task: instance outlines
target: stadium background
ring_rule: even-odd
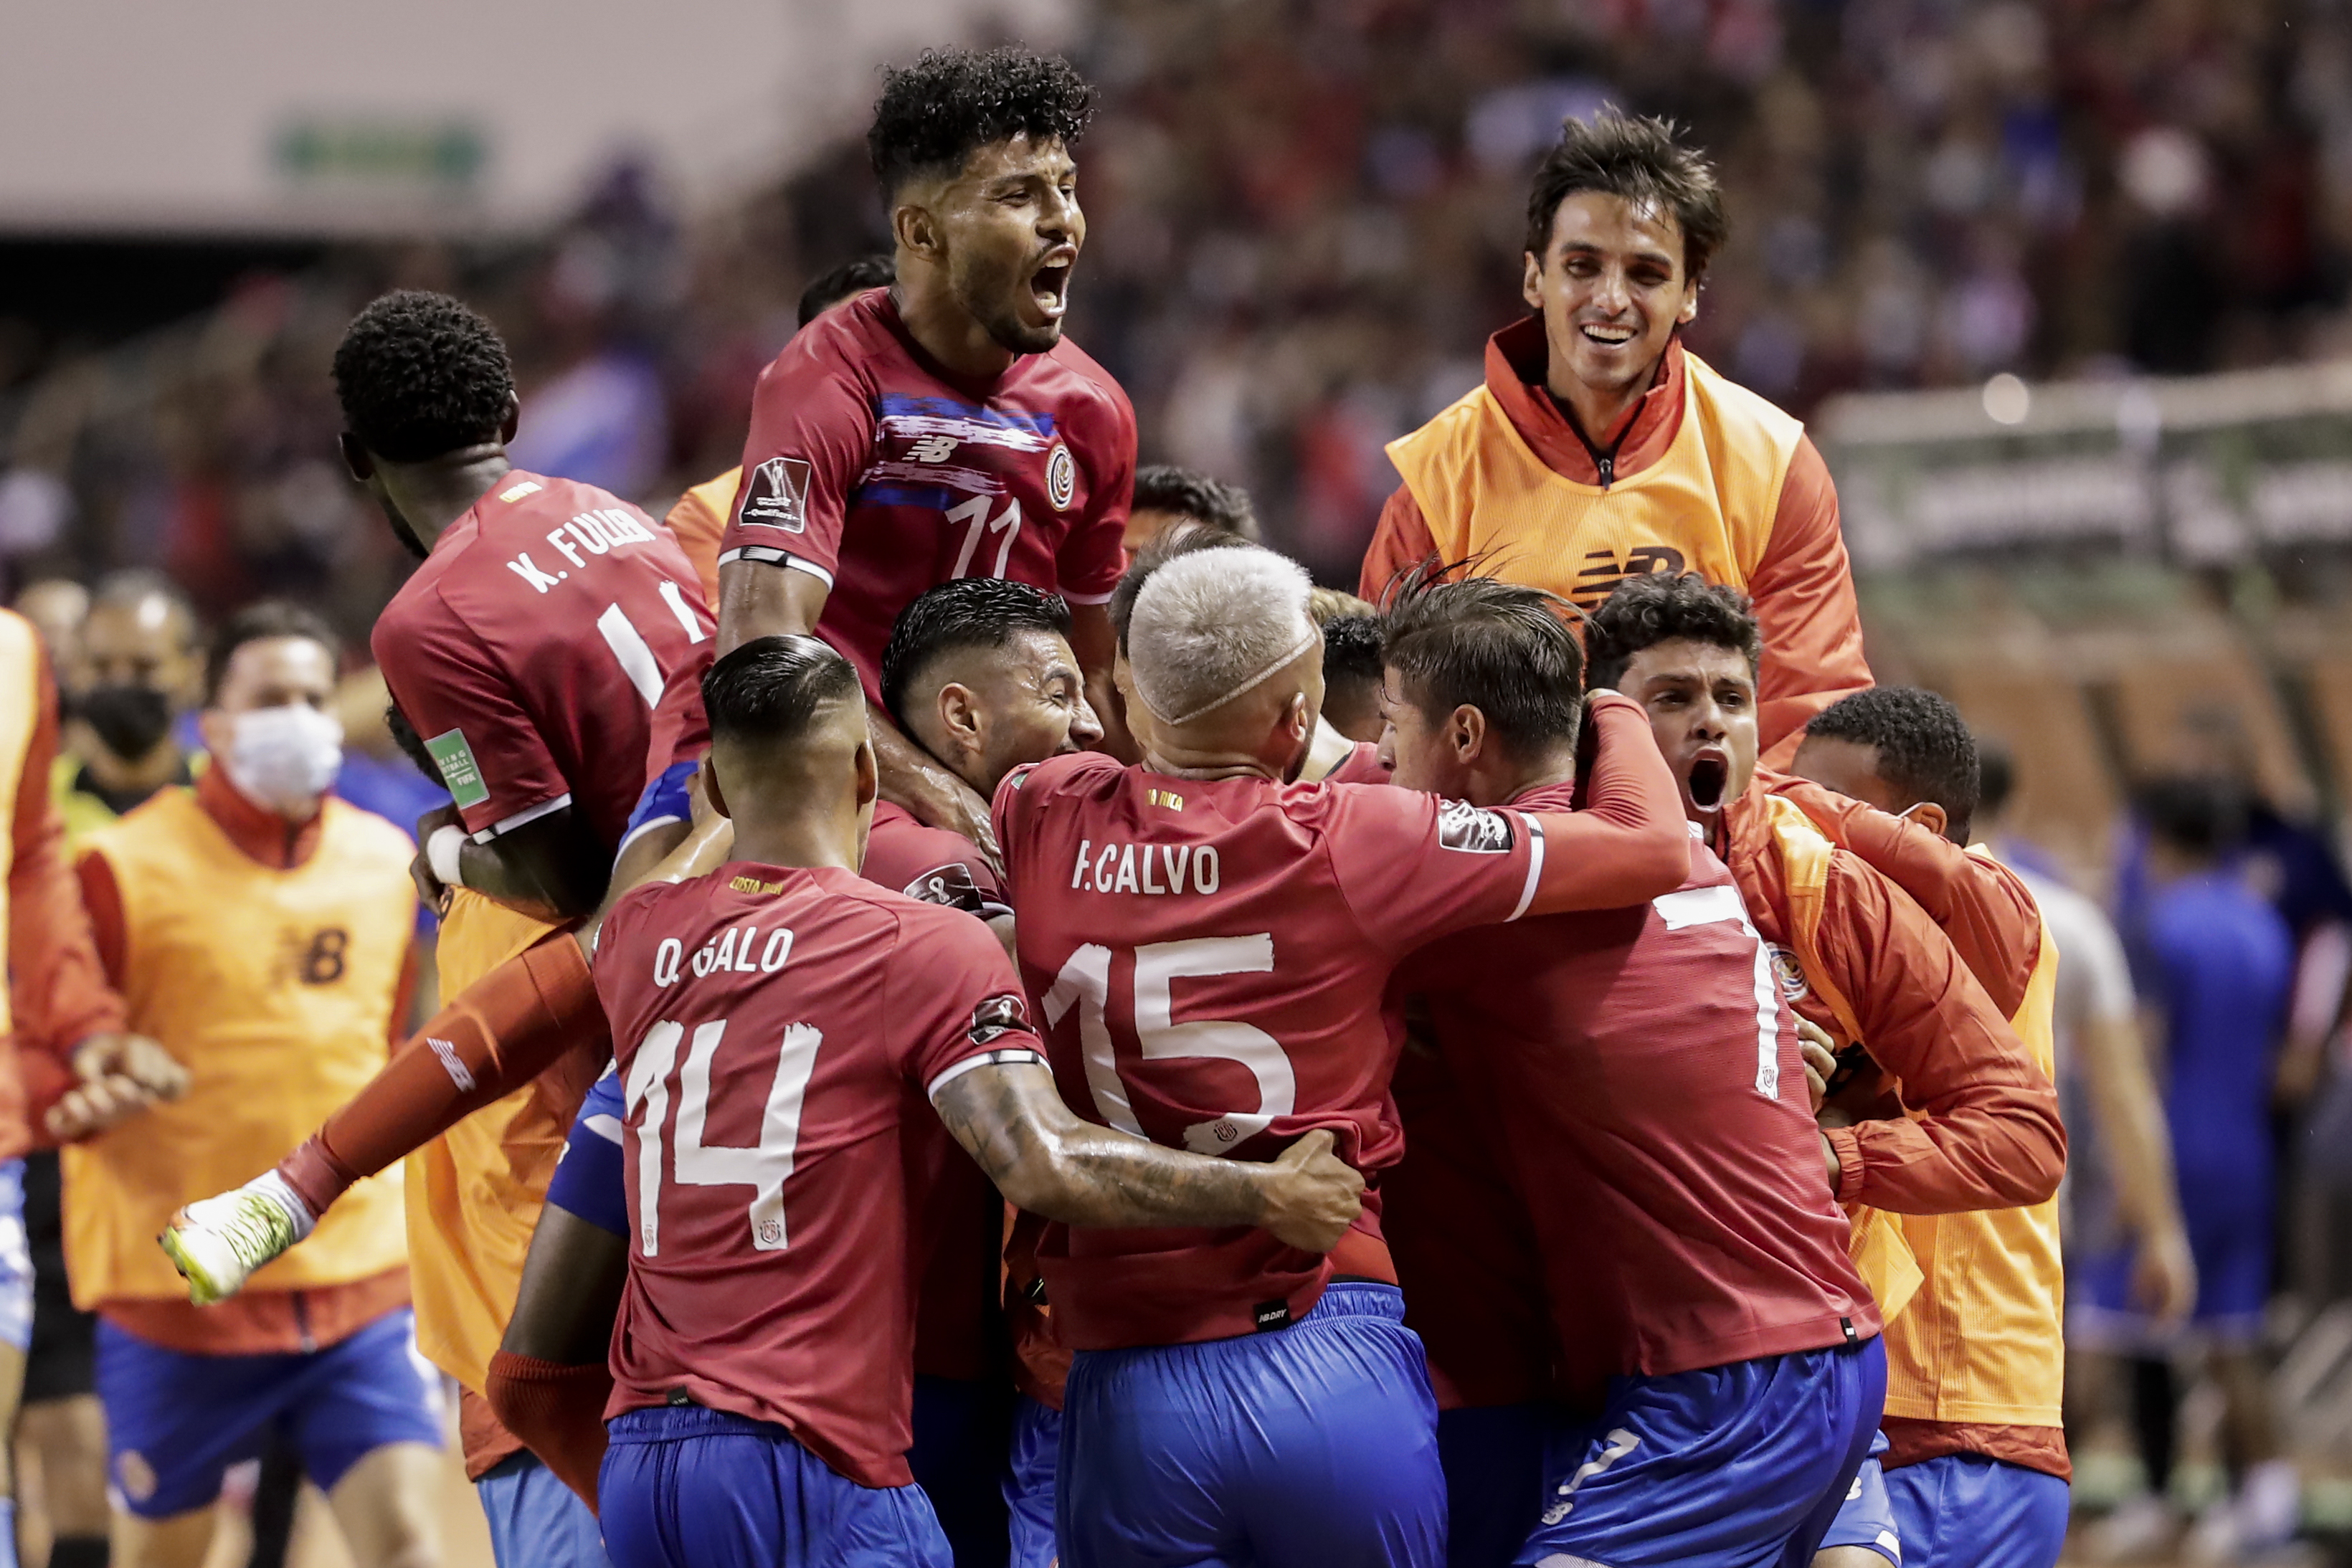
[[[1147,459],[1181,462],[1248,486],[1272,541],[1348,586],[1392,474],[1381,449],[1475,382],[1484,336],[1517,313],[1525,171],[1562,118],[1607,103],[1678,117],[1717,160],[1734,221],[1688,340],[1715,364],[1807,419],[1836,473],[1877,675],[1938,687],[2019,755],[2021,825],[2090,892],[2107,889],[2135,778],[2187,766],[2233,770],[2273,806],[2341,841],[2352,758],[2352,11],[2330,0],[1035,0],[1017,5],[678,0],[653,25],[618,5],[415,6],[398,36],[265,0],[160,23],[137,7],[38,0],[0,18],[0,583],[161,566],[214,618],[262,593],[293,594],[329,612],[357,650],[407,561],[335,463],[326,358],[352,309],[387,285],[450,287],[491,313],[513,344],[526,389],[519,463],[611,486],[652,508],[738,460],[753,376],[788,333],[802,283],[882,235],[858,135],[877,63],[927,43],[1016,37],[1068,51],[1102,91],[1081,174],[1090,228],[1070,329],[1133,393]],[[2352,1532],[2352,1249],[2329,1221],[2352,1178],[2352,1055],[2281,1127],[2301,1189],[2275,1315],[2278,1379],[2316,1526]],[[2081,1457],[2077,1501],[2093,1507],[2128,1481],[2121,1439]],[[2352,925],[2321,942],[2315,1028],[2352,969]],[[2187,1490],[2212,1488],[2210,1399],[2191,1398]]]

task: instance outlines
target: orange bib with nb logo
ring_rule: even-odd
[[[121,895],[127,939],[123,990],[131,1029],[152,1036],[191,1071],[189,1092],[63,1152],[66,1243],[74,1299],[86,1309],[108,1300],[185,1298],[186,1287],[154,1240],[182,1204],[233,1187],[268,1169],[382,1069],[415,916],[408,839],[389,822],[330,798],[316,852],[289,870],[260,864],[237,849],[186,789],[171,789],[88,839],[84,847],[105,857]],[[399,1180],[389,1173],[362,1181],[325,1216],[310,1239],[255,1274],[252,1290],[309,1289],[362,1281],[401,1265],[406,1249]]]
[[[1685,352],[1684,407],[1677,433],[1658,462],[1604,488],[1562,477],[1532,451],[1484,384],[1387,450],[1422,513],[1442,559],[1476,559],[1485,572],[1548,590],[1591,610],[1628,574],[1693,570],[1713,581],[1744,589],[1764,554],[1802,425],[1765,400],[1717,374],[1696,355]]]

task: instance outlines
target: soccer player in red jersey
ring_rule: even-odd
[[[1605,695],[1592,706],[1599,743],[1588,810],[1569,812],[1566,791],[1491,812],[1387,787],[1296,785],[1320,706],[1320,647],[1303,570],[1268,551],[1204,549],[1160,566],[1136,597],[1118,674],[1148,760],[1128,768],[1099,755],[1057,759],[1011,773],[996,793],[1025,983],[1041,1002],[1060,1090],[1080,1113],[1127,1133],[1250,1163],[1312,1127],[1335,1131],[1342,1156],[1369,1176],[1395,1161],[1400,1140],[1385,1102],[1402,1024],[1384,998],[1391,967],[1413,948],[1459,929],[1574,908],[1612,906],[1673,891],[1688,875],[1688,841],[1658,758],[1632,705]],[[1444,1505],[1423,1354],[1408,1331],[1373,1208],[1327,1260],[1244,1229],[1047,1230],[1038,1252],[1058,1334],[1076,1353],[1066,1391],[1058,1511],[1063,1563],[1076,1568],[1139,1560],[1344,1565],[1442,1562]]]
[[[1683,886],[1639,906],[1549,916],[1459,935],[1423,948],[1398,970],[1399,988],[1423,998],[1444,1057],[1483,1114],[1530,1224],[1567,1393],[1601,1412],[1554,1435],[1539,1522],[1520,1515],[1517,1562],[1803,1563],[1830,1523],[1877,1429],[1885,1376],[1877,1309],[1846,1253],[1847,1224],[1833,1201],[1790,1015],[1780,1001],[1770,961],[1721,862],[1699,848]],[[1409,578],[1386,614],[1381,699],[1396,784],[1493,808],[1574,781],[1580,659],[1559,601],[1534,588],[1478,578],[1436,582]],[[1490,1521],[1456,1513],[1454,1531],[1480,1533]],[[1391,1217],[1402,1252],[1404,1217]]]
[[[929,586],[964,576],[1008,578],[1059,593],[1073,606],[1073,643],[1102,708],[1112,644],[1102,606],[1118,579],[1137,453],[1134,412],[1118,382],[1061,334],[1069,282],[1086,237],[1072,152],[1092,112],[1092,90],[1065,61],[1012,48],[930,52],[887,77],[867,139],[895,238],[896,283],[831,308],[792,340],[757,383],[741,480],[720,557],[719,649],[772,632],[815,632],[857,666],[872,707],[885,794],[927,821],[988,843],[987,802],[923,760],[878,708],[879,656],[897,613]]]
[[[465,1385],[460,1415],[469,1471],[481,1484],[500,1561],[511,1563],[525,1539],[534,1563],[599,1563],[593,1519],[497,1425],[480,1397],[549,1176],[574,1113],[608,1046],[583,958],[561,926],[597,908],[625,842],[646,827],[635,853],[653,860],[682,830],[685,782],[706,739],[698,687],[715,632],[693,569],[669,533],[611,494],[511,467],[503,450],[520,415],[505,347],[488,322],[447,296],[404,291],[381,298],[354,319],[334,357],[346,463],[423,563],[377,622],[373,646],[398,708],[420,734],[455,801],[445,821],[424,822],[419,882],[449,901],[440,946],[443,986],[455,998],[381,1077],[278,1173],[184,1212],[170,1242],[202,1301],[231,1293],[253,1268],[299,1239],[341,1189],[447,1128],[409,1167],[410,1261],[421,1348]],[[537,1035],[544,1072],[501,1098],[472,1094],[487,1055]]]
[[[856,874],[877,778],[856,671],[814,638],[759,638],[719,661],[707,682],[713,803],[735,821],[734,860],[704,876],[625,894],[602,924],[595,967],[625,1086],[632,1249],[611,1362],[616,1383],[600,1490],[607,1549],[619,1567],[887,1562],[945,1566],[946,1545],[906,1467],[912,1312],[902,1139],[931,1110],[1010,1197],[1075,1225],[1258,1225],[1310,1256],[1339,1237],[1358,1208],[1359,1178],[1331,1155],[1328,1131],[1299,1138],[1272,1165],[1189,1155],[1081,1122],[1055,1094],[1009,961],[990,934],[958,912],[887,893]]]
[[[2035,1204],[2053,1194],[2063,1170],[2064,1143],[2053,1090],[2000,1011],[1927,913],[1869,864],[1775,810],[1756,775],[1758,631],[1744,595],[1687,573],[1630,579],[1594,612],[1586,643],[1590,678],[1641,703],[1681,789],[1685,813],[1738,882],[1751,921],[1772,949],[1784,996],[1844,1046],[1866,1040],[1871,1056],[1899,1084],[1906,1115],[1830,1129],[1840,1201],[1900,1213],[1955,1212]],[[1808,838],[1824,849],[1815,880],[1798,853]]]

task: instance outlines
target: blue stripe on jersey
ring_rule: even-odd
[[[852,508],[866,506],[903,506],[943,510],[955,504],[955,493],[944,487],[896,485],[861,486],[852,492],[849,503]]]
[[[1053,435],[1056,425],[1051,413],[1021,413],[1001,410],[949,397],[884,393],[877,397],[874,406],[878,416],[889,416],[962,419],[994,427],[1025,431],[1042,438]]]

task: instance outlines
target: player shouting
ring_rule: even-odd
[[[625,1092],[632,1249],[614,1345],[614,1411],[600,1490],[607,1546],[619,1566],[835,1563],[858,1557],[944,1568],[947,1546],[906,1469],[911,1312],[899,1145],[929,1109],[1014,1201],[1076,1224],[1259,1226],[1310,1256],[1337,1240],[1358,1208],[1359,1177],[1330,1155],[1328,1132],[1297,1137],[1275,1163],[1222,1161],[1169,1150],[1079,1121],[1055,1095],[1009,962],[989,933],[960,913],[879,890],[856,875],[877,771],[856,671],[814,638],[759,638],[718,662],[708,679],[713,802],[734,819],[736,859],[706,876],[639,889],[621,898],[598,936],[597,987],[613,1020]]]
[[[1295,785],[1320,706],[1320,648],[1303,570],[1268,551],[1203,549],[1160,565],[1136,597],[1118,677],[1148,760],[1135,767],[1091,753],[1013,772],[996,792],[1025,983],[1042,1003],[1061,1093],[1087,1117],[1159,1143],[1255,1162],[1312,1127],[1334,1131],[1341,1155],[1367,1174],[1394,1162],[1400,1140],[1383,1103],[1402,1027],[1383,998],[1391,968],[1410,949],[1459,929],[1580,907],[1609,907],[1672,891],[1688,873],[1687,842],[1663,769],[1632,705],[1606,696],[1592,705],[1600,742],[1588,810],[1570,813],[1565,790],[1494,812],[1381,786]],[[1371,1210],[1326,1260],[1252,1229],[1047,1229],[1038,1252],[1058,1334],[1076,1351],[1066,1390],[1058,1511],[1062,1561],[1071,1568],[1152,1561],[1248,1560],[1268,1567],[1441,1563],[1445,1516],[1428,1379]]]
[[[1699,848],[1684,885],[1641,906],[1549,916],[1456,936],[1421,951],[1398,970],[1400,987],[1424,998],[1445,1061],[1486,1117],[1529,1220],[1568,1393],[1602,1406],[1597,1419],[1557,1433],[1539,1523],[1517,1560],[1643,1563],[1803,1563],[1831,1522],[1876,1432],[1886,1375],[1877,1309],[1846,1254],[1847,1223],[1833,1202],[1791,1020],[1729,872]],[[1494,808],[1574,780],[1580,657],[1559,601],[1538,590],[1477,578],[1433,584],[1410,577],[1386,614],[1382,706],[1397,784]],[[1401,1256],[1407,1249],[1406,1216],[1391,1217]],[[1460,1518],[1456,1532],[1480,1532],[1487,1521]],[[1462,1223],[1472,1216],[1428,1215],[1424,1224]]]
[[[859,670],[874,719],[884,793],[924,821],[988,842],[987,804],[966,787],[929,768],[879,709],[879,655],[897,613],[929,586],[960,577],[1005,577],[1060,593],[1074,608],[1073,643],[1090,681],[1107,682],[1112,642],[1101,607],[1118,578],[1135,465],[1135,416],[1118,382],[1061,334],[1070,280],[1087,237],[1072,152],[1092,113],[1093,90],[1065,61],[1010,48],[929,52],[887,77],[866,141],[895,239],[895,285],[853,297],[799,332],[758,380],[735,509],[719,555],[719,649],[770,632],[815,632],[842,651]]]

